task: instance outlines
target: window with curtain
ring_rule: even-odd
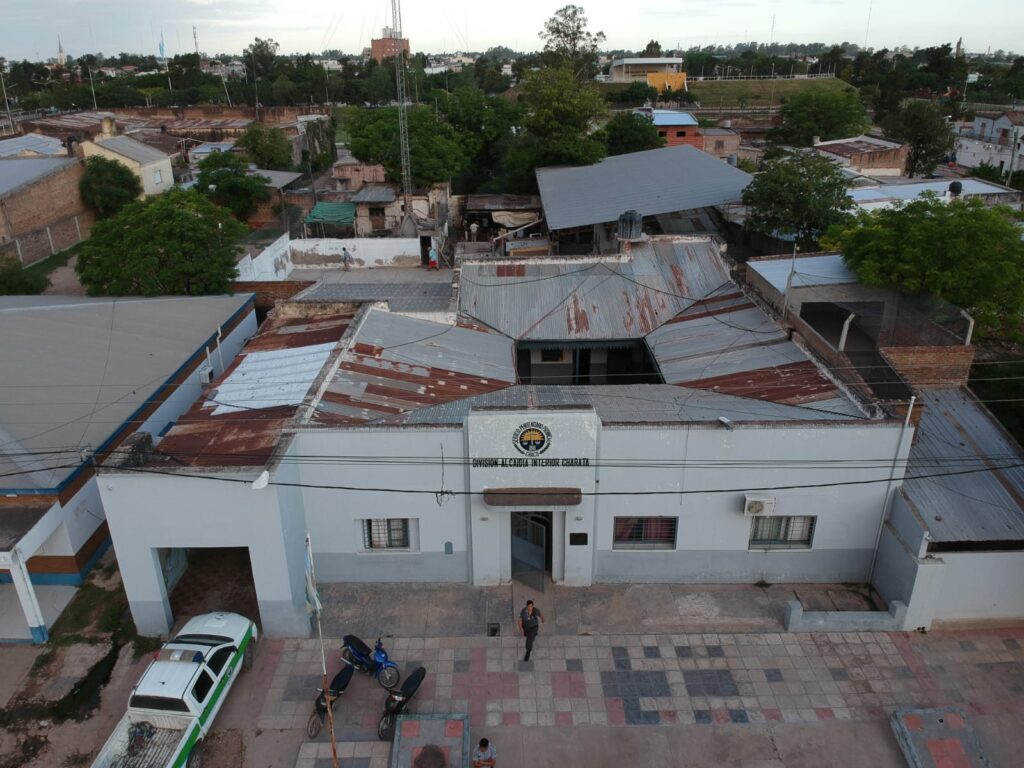
[[[675,549],[678,518],[661,517],[616,517],[614,521],[614,534],[613,549]]]
[[[749,545],[750,549],[789,549],[810,548],[816,521],[815,516],[764,516],[752,518]]]
[[[409,519],[368,519],[363,521],[363,540],[364,549],[406,549],[410,547],[409,524]]]

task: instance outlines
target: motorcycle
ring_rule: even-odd
[[[328,705],[332,711],[339,696],[344,693],[354,674],[355,668],[351,666],[344,666],[332,680],[327,692],[319,688],[319,694],[314,704],[314,710],[307,723],[306,732],[310,738],[316,738],[321,730],[326,718]]]
[[[403,713],[416,693],[426,675],[425,667],[418,667],[405,681],[400,690],[390,689],[384,705],[384,712],[378,724],[378,739],[383,740],[389,740],[393,738],[397,716]]]
[[[379,636],[372,651],[361,639],[353,635],[344,635],[341,656],[342,662],[376,678],[381,686],[389,689],[397,685],[400,677],[400,672],[397,664],[389,660],[388,654],[384,647]]]

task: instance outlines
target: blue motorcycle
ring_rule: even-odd
[[[397,685],[400,677],[400,672],[397,664],[389,660],[388,654],[384,647],[379,636],[372,651],[361,639],[353,635],[344,635],[341,656],[341,660],[345,663],[376,678],[382,687],[390,689]]]

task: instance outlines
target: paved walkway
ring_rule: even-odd
[[[405,671],[423,664],[430,672],[415,701],[414,711],[421,713],[468,712],[475,736],[526,728],[546,745],[589,727],[694,726],[683,730],[695,739],[700,726],[736,728],[756,741],[792,726],[819,726],[851,735],[860,723],[883,741],[869,748],[898,755],[885,718],[895,707],[959,706],[973,718],[988,715],[1019,720],[1024,717],[1024,628],[1002,630],[916,634],[735,634],[731,633],[573,636],[542,633],[532,662],[522,662],[522,640],[517,637],[399,637],[390,641],[389,650]],[[277,661],[256,722],[261,730],[304,728],[319,681],[319,654],[315,641],[295,640],[268,643]],[[358,675],[336,708],[338,738],[347,754],[364,759],[368,768],[384,768],[387,756],[376,743],[375,729],[385,692],[373,681]],[[329,750],[324,732],[318,746],[304,745],[296,768],[320,768]],[[768,762],[763,765],[867,765],[853,758],[844,762]],[[652,736],[670,750],[685,748],[676,737]],[[331,676],[339,667],[333,638],[328,668]],[[1020,733],[1009,736],[1024,748]],[[569,728],[573,731],[547,731],[546,727]],[[873,765],[902,764],[884,761]]]

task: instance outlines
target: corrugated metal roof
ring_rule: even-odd
[[[168,160],[168,155],[163,152],[127,136],[115,136],[113,137],[97,137],[94,142],[103,148],[144,165]]]
[[[614,221],[627,210],[637,210],[643,217],[740,201],[743,191],[752,179],[750,175],[693,147],[676,146],[609,157],[594,165],[574,168],[540,168],[535,171],[549,229],[556,230]]]
[[[863,187],[851,188],[848,194],[858,206],[866,208],[886,207],[897,201],[912,201],[927,192],[931,192],[941,197],[947,192],[952,179],[943,180],[926,180],[903,183],[884,184],[872,187]],[[974,178],[955,179],[962,184],[962,196],[1004,195],[1016,191]]]
[[[839,413],[846,417],[862,415],[853,403],[848,402],[799,347],[787,339],[786,334],[744,296],[730,286],[721,290],[713,297],[690,308],[671,321],[648,335],[646,341],[666,383],[714,391],[756,400],[793,404],[807,404],[816,412],[837,410],[835,402],[828,409],[818,405],[818,401],[840,401]]]
[[[474,397],[450,402],[383,419],[380,423],[411,425],[462,425],[470,410],[477,407],[510,408],[592,406],[604,423],[666,423],[713,422],[724,416],[734,422],[791,421],[830,421],[847,420],[848,416],[841,413],[820,412],[789,405],[747,399],[720,393],[661,384],[637,384],[620,386],[546,385],[520,385]]]
[[[446,282],[430,283],[397,282],[379,283],[321,282],[300,294],[293,300],[314,302],[327,301],[340,301],[363,302],[387,301],[391,310],[395,312],[441,312],[450,311],[452,302],[452,285]]]
[[[728,270],[714,242],[706,239],[657,238],[634,248],[628,257],[557,260],[532,259],[519,262],[463,263],[459,292],[459,311],[515,339],[545,340],[584,340],[641,338],[729,280]]]
[[[699,124],[697,119],[690,113],[683,111],[676,110],[655,109],[651,110],[637,110],[651,116],[655,126],[663,127],[666,126],[696,126]]]
[[[251,295],[228,296],[111,299],[56,296],[0,297],[0,416],[0,475],[26,472],[0,479],[0,488],[52,488],[64,481],[82,460],[79,449],[87,445],[99,448],[137,410],[158,392],[161,386],[227,322],[251,301]],[[67,447],[67,453],[40,453],[56,446]]]
[[[541,209],[540,197],[535,195],[488,194],[486,195],[468,195],[466,199],[465,211],[536,211]]]
[[[284,429],[308,394],[333,349],[344,335],[353,315],[332,313],[329,307],[319,311],[311,309],[308,315],[267,318],[258,335],[250,339],[229,367],[158,442],[151,463],[169,470],[184,467],[262,467],[273,453]]]
[[[377,309],[370,309],[344,355],[337,373],[316,407],[315,421],[327,424],[360,423],[448,401],[467,398],[511,385],[516,379],[513,343],[506,337],[491,332],[415,319]]]
[[[840,254],[825,254],[821,255],[799,257],[795,261],[795,269],[793,259],[752,259],[747,261],[747,267],[758,274],[780,293],[785,291],[791,270],[793,269],[792,287],[808,287],[859,283],[858,277],[846,265]]]
[[[350,202],[358,204],[389,203],[396,201],[396,192],[392,187],[383,185],[366,185],[350,198]]]
[[[903,493],[916,507],[936,542],[1004,541],[1024,541],[1024,469],[1020,466],[1024,457],[1020,447],[1002,428],[991,414],[966,390],[922,390],[919,395],[923,407],[903,486]],[[966,474],[953,473],[986,469]]]
[[[72,158],[9,158],[0,160],[0,197],[9,195],[52,174],[60,172],[79,162]]]
[[[250,171],[250,175],[254,175],[261,176],[267,179],[266,186],[279,190],[301,178],[302,174],[293,172],[283,171],[276,171],[256,168]]]
[[[37,133],[30,133],[25,135],[3,140],[0,140],[0,158],[24,155],[67,156],[67,150],[58,139]]]

